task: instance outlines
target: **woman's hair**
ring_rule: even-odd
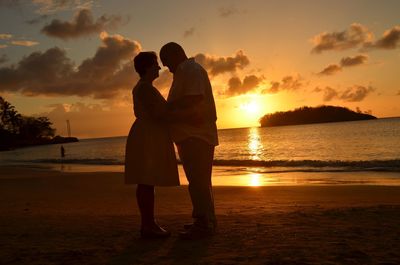
[[[145,74],[147,69],[155,63],[157,63],[157,56],[155,52],[140,52],[134,59],[134,65],[136,72],[140,75],[138,76],[143,77]]]

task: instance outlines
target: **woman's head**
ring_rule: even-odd
[[[157,76],[154,78],[158,77],[158,71],[160,68],[158,64],[156,52],[140,52],[134,59],[134,65],[136,72],[140,75],[138,76],[143,77],[147,74],[149,74],[149,71],[157,72]]]

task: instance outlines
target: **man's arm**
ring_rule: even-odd
[[[177,122],[193,124],[197,124],[203,122],[203,117],[201,116],[201,112],[203,101],[203,95],[188,95],[178,100],[168,103],[167,120],[172,123]]]

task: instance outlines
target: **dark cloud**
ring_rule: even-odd
[[[26,23],[32,25],[38,24],[48,19],[49,15],[45,14],[44,14],[30,20],[27,20]]]
[[[340,65],[336,64],[332,64],[328,66],[320,72],[317,74],[321,76],[328,75],[332,75],[337,73],[343,70],[343,68],[348,67],[360,65],[364,64],[368,60],[368,56],[364,55],[356,55],[358,56],[348,57],[341,58]]]
[[[0,7],[12,8],[17,7],[21,4],[21,1],[19,0],[0,0]]]
[[[322,90],[321,88],[317,86],[317,88],[316,86],[313,90],[313,92],[317,92],[316,93],[323,91]]]
[[[290,75],[283,77],[281,81],[279,82],[275,81],[271,81],[271,87],[263,90],[262,91],[263,94],[272,94],[277,93],[284,90],[289,91],[295,91],[301,89],[304,85],[304,81],[302,77],[298,75],[294,76]]]
[[[232,6],[230,7],[220,7],[218,10],[219,16],[223,17],[225,18],[235,14],[239,13],[239,10],[236,8]]]
[[[249,92],[255,89],[260,83],[263,79],[263,77],[258,77],[254,75],[248,75],[250,76],[245,76],[245,77],[242,82],[239,77],[233,77],[229,79],[228,84],[228,88],[225,92],[225,94],[230,95],[228,96],[244,94]]]
[[[334,89],[328,86],[323,89],[323,101],[331,101],[333,99],[338,97],[338,92]]]
[[[371,93],[376,90],[376,89],[370,86],[366,87],[367,86],[355,85],[353,86],[348,88],[343,91],[336,90],[328,86],[321,90],[319,90],[323,92],[323,101],[330,101],[334,99],[339,99],[348,102],[359,102],[363,100]],[[318,92],[320,91],[316,91],[314,92]]]
[[[357,23],[352,23],[349,28],[345,30],[340,32],[336,32],[328,33],[327,32],[321,33],[313,37],[312,41],[313,41],[314,46],[312,49],[312,53],[320,53],[324,51],[334,50],[338,51],[343,50],[354,48],[367,42],[371,41],[372,37],[372,33],[364,26]]]
[[[296,90],[300,89],[303,85],[303,81],[301,77],[299,76],[284,76],[286,77],[282,78],[282,81],[280,85],[280,89],[289,90]]]
[[[336,64],[332,64],[328,66],[320,72],[319,71],[318,75],[332,75],[336,73],[341,71],[342,69],[342,67]]]
[[[376,89],[370,86],[368,87],[356,85],[356,86],[351,87],[346,89],[346,90],[341,93],[340,98],[341,99],[345,101],[352,102],[357,102],[361,101],[369,94],[374,91]]]
[[[278,82],[273,82],[275,81],[271,82],[271,86],[270,88],[263,91],[263,93],[265,93],[274,94],[279,92],[280,83]]]
[[[400,45],[400,26],[396,26],[391,29],[385,31],[382,37],[379,39],[374,43],[367,43],[365,44],[365,48],[389,49],[395,49],[399,47]]]
[[[0,57],[0,64],[2,64],[8,61],[9,60],[7,56],[4,54],[3,53]]]
[[[51,37],[55,37],[60,38],[65,40],[93,34],[98,33],[106,29],[114,28],[121,23],[121,16],[110,16],[104,15],[94,21],[91,11],[88,9],[83,9],[78,11],[74,18],[70,21],[63,21],[56,19],[52,20],[52,22],[44,27],[41,31],[45,34]]]
[[[17,9],[21,9],[24,5],[28,5],[29,7],[33,4],[36,9],[34,13],[44,14],[48,14],[57,12],[65,10],[69,10],[87,8],[85,9],[91,8],[92,4],[97,0],[35,0],[0,0],[0,7],[12,8]]]
[[[195,29],[196,28],[193,27],[189,28],[190,29],[184,31],[183,35],[185,38],[189,37],[193,35],[195,31]]]
[[[346,67],[359,65],[363,64],[368,60],[368,56],[364,55],[356,55],[358,56],[350,57],[345,57],[341,59],[340,64],[342,67]]]
[[[13,66],[0,68],[0,91],[20,92],[26,95],[34,96],[37,95],[48,95],[52,96],[61,95],[91,96],[95,98],[111,98],[117,95],[120,90],[132,88],[133,84],[137,81],[138,77],[134,72],[132,63],[132,59],[140,50],[140,44],[125,38],[119,35],[110,36],[104,33],[101,37],[103,44],[97,50],[94,56],[85,60],[76,68],[74,64],[66,55],[65,51],[57,47],[49,49],[44,52],[35,52],[25,57],[19,62],[17,66]]]
[[[35,13],[44,14],[48,14],[57,12],[65,10],[82,9],[90,9],[94,1],[92,0],[43,0],[39,1],[35,1],[34,3],[38,8]]]
[[[202,54],[202,53],[196,55],[194,60],[200,64],[208,71],[210,75],[215,76],[219,74],[235,72],[237,69],[242,69],[247,66],[250,62],[247,56],[242,52],[244,51],[239,50],[234,57],[220,57]]]

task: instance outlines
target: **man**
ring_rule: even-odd
[[[168,67],[173,76],[173,82],[167,99],[171,116],[170,134],[177,147],[189,185],[189,191],[193,208],[192,216],[194,220],[193,224],[185,225],[186,232],[181,232],[180,236],[185,239],[195,239],[214,234],[216,227],[216,221],[211,178],[214,149],[218,144],[218,140],[216,122],[216,110],[210,82],[207,73],[203,67],[194,61],[194,58],[188,58],[180,45],[174,42],[170,42],[163,46],[160,51],[160,57],[163,65]]]

